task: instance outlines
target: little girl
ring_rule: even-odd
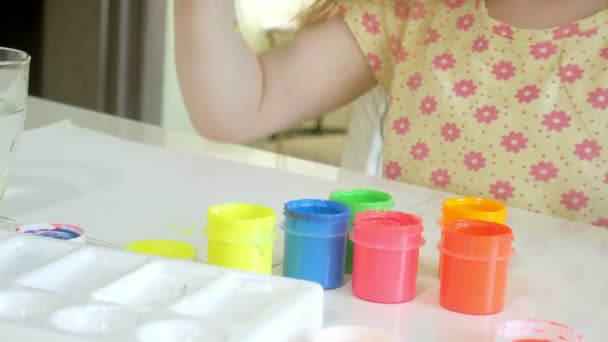
[[[270,134],[305,119],[315,118],[349,102],[378,84],[387,91],[389,106],[383,122],[384,177],[470,196],[491,197],[516,207],[608,228],[608,0],[602,0],[321,0],[313,4],[302,16],[306,28],[290,43],[256,56],[235,29],[234,2],[223,0],[175,0],[176,48],[179,78],[183,95],[194,125],[206,137],[225,141],[239,142]]]

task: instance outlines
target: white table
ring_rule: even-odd
[[[399,210],[409,211],[422,217],[425,222],[425,236],[427,243],[421,250],[417,297],[413,302],[399,305],[379,305],[355,299],[350,292],[350,284],[326,294],[325,325],[360,325],[378,328],[393,334],[401,341],[446,341],[481,342],[492,341],[497,325],[506,320],[531,318],[548,319],[573,326],[585,334],[586,341],[608,341],[608,230],[601,229],[514,209],[510,210],[509,223],[514,230],[517,255],[512,262],[506,308],[503,313],[491,316],[467,316],[446,311],[439,306],[437,270],[439,230],[435,224],[442,199],[450,195],[430,190],[357,174],[332,167],[282,156],[245,147],[207,142],[196,136],[174,132],[151,126],[42,100],[30,98],[26,128],[38,127],[67,119],[82,127],[113,135],[124,139],[167,148],[177,154],[184,152],[206,158],[210,156],[299,175],[295,179],[311,185],[311,197],[326,194],[335,189],[355,186],[375,188],[393,193]],[[285,200],[298,195],[285,188],[277,188],[274,193],[266,194],[264,198],[273,200],[275,209],[279,210]],[[16,214],[4,212],[8,216],[15,215],[21,220],[38,219],[27,207],[11,208]],[[117,232],[108,227],[107,231],[95,230],[107,240],[119,240]],[[137,231],[138,236],[145,236],[146,231]],[[123,220],[129,215],[122,212]]]

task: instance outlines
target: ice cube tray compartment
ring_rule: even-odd
[[[136,337],[141,342],[182,342],[186,341],[191,342],[223,342],[227,341],[227,336],[223,331],[202,323],[200,321],[183,319],[173,319],[171,320],[157,321],[148,323],[141,326],[136,330]]]
[[[47,238],[35,237],[12,234],[11,238],[7,238],[0,240],[0,281],[22,274],[36,268],[71,252],[80,246],[72,243],[56,243],[58,242]]]
[[[58,293],[83,293],[106,284],[111,281],[143,264],[147,258],[143,256],[99,248],[83,248],[47,265],[22,276],[16,282],[27,287],[45,290]]]
[[[156,261],[145,265],[100,289],[96,290],[92,295],[96,300],[125,305],[142,306],[164,306],[177,299],[192,292],[204,284],[209,282],[220,273],[216,270],[210,270],[201,268],[194,264],[182,262]]]
[[[64,308],[52,314],[50,318],[50,322],[59,329],[69,332],[85,335],[113,335],[127,332],[135,328],[138,323],[138,314],[123,308],[117,306],[105,305],[84,305]]]
[[[283,295],[294,287],[287,284],[275,283],[262,279],[231,274],[226,274],[191,295],[186,297],[170,308],[177,313],[185,315],[220,321],[237,321],[241,322],[250,320]]]
[[[59,300],[56,295],[37,291],[22,289],[2,289],[0,292],[0,319],[15,320],[22,320],[28,318],[35,318],[49,313],[59,305]]]

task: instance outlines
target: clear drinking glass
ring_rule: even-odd
[[[25,114],[26,110],[26,101],[28,94],[28,85],[30,57],[27,53],[13,49],[0,47],[0,199],[1,201],[6,189],[12,163],[20,137],[24,127]]]

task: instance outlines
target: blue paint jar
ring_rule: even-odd
[[[332,289],[342,286],[347,236],[349,231],[350,210],[348,206],[335,201],[321,200],[304,200],[291,201],[285,204],[284,211],[285,220],[282,226],[285,233],[284,242],[284,263],[283,276],[317,282],[325,289]]]

